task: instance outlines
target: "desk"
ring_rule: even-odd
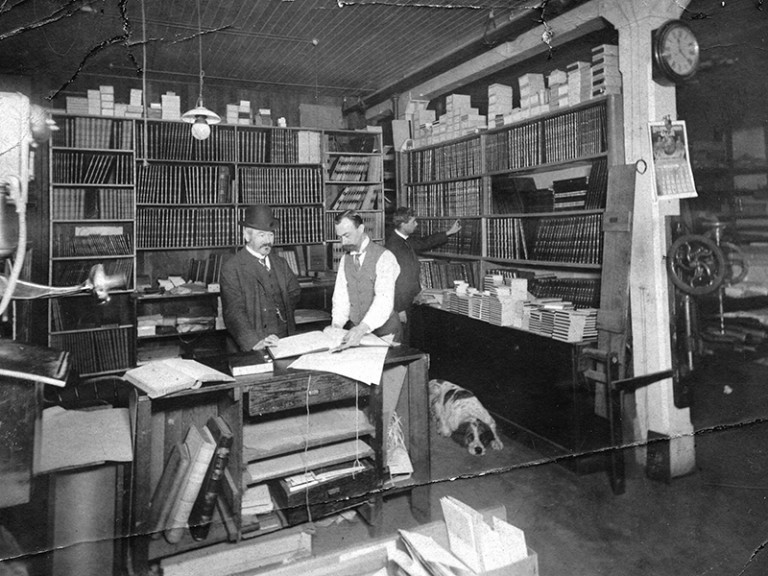
[[[238,377],[237,382],[208,384],[197,390],[189,390],[153,400],[142,393],[135,394],[132,402],[133,426],[135,433],[135,468],[132,504],[132,548],[134,567],[138,573],[146,573],[151,561],[226,540],[237,541],[243,537],[240,511],[243,493],[237,489],[223,498],[208,538],[201,542],[194,542],[187,533],[179,544],[169,544],[163,538],[152,539],[146,534],[150,528],[147,523],[152,494],[161,474],[165,460],[173,445],[181,440],[192,422],[202,427],[211,415],[220,414],[235,432],[235,443],[231,451],[228,472],[233,479],[241,479],[244,466],[242,436],[244,414],[272,415],[297,409],[305,411],[307,398],[311,408],[359,394],[366,397],[368,408],[375,416],[374,450],[379,489],[368,495],[369,519],[375,527],[379,519],[383,496],[406,491],[410,492],[412,513],[418,521],[427,521],[430,517],[430,476],[429,415],[427,380],[428,355],[412,348],[400,347],[389,351],[384,367],[401,365],[407,368],[398,410],[403,420],[414,470],[412,478],[391,488],[384,488],[382,453],[381,386],[371,387],[335,374],[287,369],[290,359],[275,362],[274,373]],[[210,363],[225,362],[226,357]]]

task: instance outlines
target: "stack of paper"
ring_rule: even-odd
[[[494,516],[492,526],[485,522],[481,513],[452,497],[448,496],[440,500],[447,528],[451,552],[477,574],[483,573],[503,567],[526,558],[528,554],[524,531]]]

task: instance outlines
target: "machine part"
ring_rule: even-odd
[[[704,236],[693,234],[686,234],[676,239],[672,244],[667,254],[666,264],[668,273],[673,284],[685,293],[695,295],[705,295],[715,292],[723,285],[728,269],[727,261],[723,252],[714,241]]]

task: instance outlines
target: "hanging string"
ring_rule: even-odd
[[[307,380],[307,386],[305,395],[306,419],[304,445],[304,472],[305,477],[308,473],[308,455],[310,431],[310,401],[311,379],[311,373]],[[312,514],[309,499],[310,486],[305,489],[305,507],[307,512],[308,522],[312,522]]]
[[[141,0],[142,28],[142,119],[142,130],[143,134],[142,141],[143,168],[148,168],[148,120],[146,103],[147,101],[147,52],[145,3]]]
[[[198,107],[203,105],[202,99],[203,91],[203,81],[204,73],[202,61],[202,39],[201,16],[200,0],[197,0],[198,41],[199,70],[199,88]]]

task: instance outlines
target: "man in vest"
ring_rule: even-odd
[[[395,284],[400,268],[394,255],[383,247],[372,242],[366,232],[362,218],[355,210],[348,210],[335,217],[335,230],[345,253],[340,261],[332,301],[332,326],[344,328],[351,325],[342,346],[357,346],[364,335],[371,332],[379,336],[394,335],[394,341],[400,342],[402,333],[400,321],[394,310],[394,296]]]
[[[283,257],[271,253],[274,242],[274,234],[280,223],[273,215],[272,209],[265,205],[251,205],[246,210],[244,220],[239,223],[243,228],[244,248],[224,263],[220,279],[224,321],[229,333],[236,343],[238,349],[244,351],[259,350],[278,344],[278,339],[295,333],[294,310],[299,301],[301,290],[298,280]]]

